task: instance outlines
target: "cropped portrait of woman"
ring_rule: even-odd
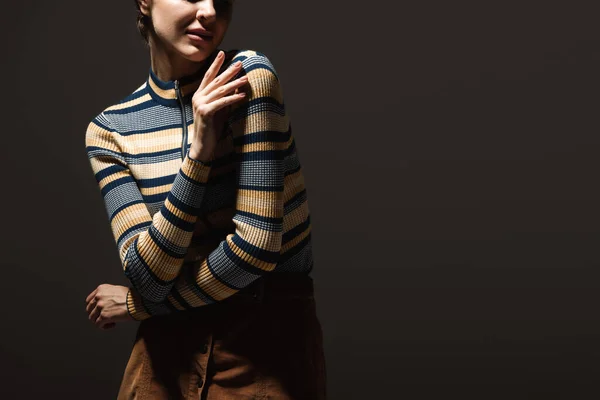
[[[85,148],[104,203],[124,273],[132,285],[127,287],[102,283],[86,297],[86,313],[99,329],[111,329],[128,321],[140,321],[118,393],[118,399],[325,399],[326,373],[321,324],[317,316],[312,277],[313,263],[310,214],[303,173],[278,73],[269,58],[257,49],[220,49],[234,12],[234,0],[135,0],[138,14],[137,27],[149,50],[150,63],[146,80],[117,103],[108,105],[90,121],[85,136]]]

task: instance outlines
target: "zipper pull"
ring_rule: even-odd
[[[176,94],[177,98],[179,98],[179,82],[180,81],[176,80],[174,81]]]

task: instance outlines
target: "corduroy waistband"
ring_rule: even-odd
[[[251,301],[262,302],[275,301],[278,299],[291,299],[293,298],[300,299],[314,298],[314,290],[313,281],[311,277],[305,273],[287,272],[273,272],[265,275],[258,279],[250,285],[224,301],[230,303]]]
[[[259,278],[251,284],[228,298],[217,303],[201,307],[194,308],[161,316],[156,316],[152,318],[142,321],[143,325],[152,325],[164,323],[168,321],[183,320],[194,320],[201,316],[201,320],[205,321],[209,318],[221,315],[228,307],[232,307],[236,308],[236,305],[247,305],[261,303],[268,303],[289,300],[314,300],[314,293],[313,280],[307,273],[293,272],[271,272]]]

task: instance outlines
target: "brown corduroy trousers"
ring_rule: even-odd
[[[154,316],[140,323],[118,394],[118,400],[145,399],[205,399],[209,400],[244,399],[320,400],[326,398],[326,369],[321,325],[317,317],[312,280],[309,276],[289,273],[273,273],[267,275],[233,296],[219,303],[162,316]]]

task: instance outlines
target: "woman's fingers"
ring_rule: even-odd
[[[88,295],[86,299],[86,303],[89,303],[90,301],[95,295],[98,290],[98,287]]]
[[[224,59],[224,52],[220,50],[213,62],[209,68],[206,72],[202,81],[198,89],[200,91],[204,90],[204,88],[212,82],[216,76],[223,63]]]
[[[90,314],[89,315],[89,320],[95,322],[100,314],[101,310],[99,306],[96,304],[94,308]]]
[[[96,304],[92,297],[91,301],[89,301],[86,307],[86,312],[89,314],[93,308]]]
[[[213,91],[205,97],[205,103],[210,103],[226,95],[236,89],[246,84],[248,81],[247,75],[226,84]]]
[[[229,96],[223,97],[214,101],[207,105],[207,114],[213,114],[225,107],[231,105],[240,100],[244,98],[246,94],[244,91],[239,93],[235,94]]]
[[[102,313],[99,313],[99,314],[95,320],[95,324],[98,328],[103,329],[105,325],[112,322],[112,315],[110,318],[107,314],[109,313],[105,312],[105,315],[102,315]]]
[[[240,60],[232,65],[219,75],[215,78],[205,87],[200,91],[200,95],[205,96],[209,94],[219,87],[228,82],[241,70],[242,64]]]

